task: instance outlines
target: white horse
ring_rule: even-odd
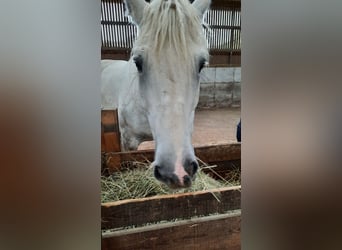
[[[154,138],[156,147],[155,151],[154,168],[155,177],[171,187],[189,187],[196,173],[198,166],[191,141],[195,109],[197,105],[199,96],[199,74],[209,57],[202,25],[203,16],[210,4],[210,0],[195,0],[192,4],[187,0],[152,0],[149,4],[142,0],[126,0],[125,4],[130,16],[139,29],[139,34],[132,50],[132,54],[129,61],[102,60],[102,69],[101,89],[102,97],[102,108],[118,108],[119,125],[121,136],[122,150],[136,149],[141,142]]]

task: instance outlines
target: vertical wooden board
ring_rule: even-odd
[[[237,250],[241,249],[240,237],[241,211],[227,214],[216,215],[184,221],[169,223],[158,224],[119,232],[104,234],[102,240],[102,250],[109,250],[114,249],[123,250],[129,250],[133,249],[146,250],[153,250],[160,249],[165,250],[182,249],[213,250]]]
[[[106,149],[105,145],[104,136],[104,130],[102,124],[101,125],[101,152],[105,152],[105,147]]]
[[[121,151],[120,140],[120,134],[118,120],[117,110],[102,110],[101,113],[101,150],[104,152],[119,152]]]

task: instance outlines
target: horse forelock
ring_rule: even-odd
[[[200,20],[198,12],[191,4],[188,0],[152,0],[148,7],[145,8],[144,16],[140,25],[140,30],[139,35],[135,43],[134,48],[143,47],[151,49],[155,53],[157,58],[168,56],[168,58],[176,57],[181,60],[188,60],[193,55],[193,51],[199,49],[207,53],[206,40],[202,28],[202,20]],[[170,53],[170,55],[166,55],[165,53]]]

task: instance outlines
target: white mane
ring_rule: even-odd
[[[134,45],[135,48],[148,48],[155,52],[157,57],[164,56],[166,51],[176,54],[179,59],[189,59],[192,51],[200,49],[202,53],[207,54],[206,40],[201,26],[202,22],[200,19],[198,10],[194,8],[188,0],[152,0],[148,7],[145,8],[144,14],[140,26],[139,35]]]

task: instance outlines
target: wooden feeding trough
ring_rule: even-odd
[[[147,198],[133,199],[102,203],[101,208],[102,249],[106,250],[113,249],[203,249],[241,249],[240,238],[241,204],[241,186],[233,186],[209,190],[179,194],[161,195]],[[120,139],[117,123],[117,115],[115,110],[104,110],[102,114],[102,143],[103,169],[107,174],[119,170],[122,163],[128,161],[153,161],[154,150],[147,150],[124,152],[120,152]],[[234,166],[240,166],[241,143],[228,144],[199,147],[195,148],[196,156],[203,161],[211,165],[217,165],[216,171],[222,176]]]

